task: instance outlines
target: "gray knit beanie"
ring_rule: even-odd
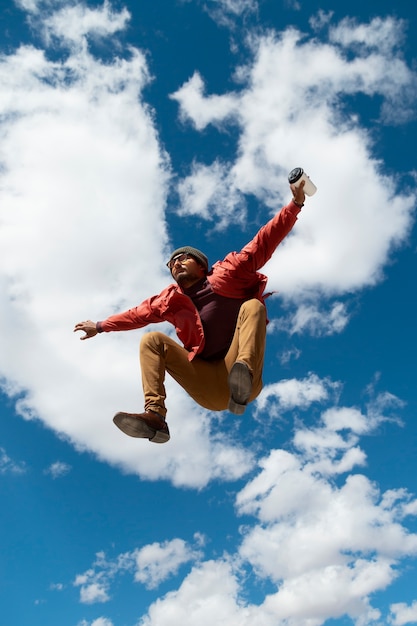
[[[183,253],[187,253],[196,259],[205,269],[208,273],[208,259],[206,255],[202,252],[194,247],[188,246],[184,246],[175,250],[171,255],[168,263],[176,256]]]

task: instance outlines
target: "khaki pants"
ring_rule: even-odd
[[[145,410],[153,410],[166,417],[165,401],[166,395],[164,383],[166,371],[170,374],[198,404],[209,410],[220,411],[227,408],[229,399],[228,375],[236,360],[246,363],[253,377],[252,392],[249,401],[255,400],[262,388],[262,373],[265,347],[266,329],[266,311],[264,305],[255,298],[243,303],[240,310],[232,343],[224,359],[213,361],[206,361],[197,357],[189,362],[187,350],[169,337],[157,331],[151,331],[143,336],[140,347],[140,359],[145,405]]]

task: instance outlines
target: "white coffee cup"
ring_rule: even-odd
[[[301,181],[305,181],[304,188],[304,193],[308,196],[312,196],[317,190],[317,188],[306,173],[304,172],[303,168],[298,167],[291,170],[288,176],[288,180],[290,184],[295,184],[297,188],[301,182]]]

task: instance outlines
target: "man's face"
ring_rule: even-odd
[[[175,281],[182,287],[186,288],[191,286],[196,282],[205,276],[205,270],[194,258],[187,254],[180,254],[172,260],[170,270],[171,268],[171,273]]]

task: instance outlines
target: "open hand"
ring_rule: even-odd
[[[79,338],[83,340],[94,337],[98,332],[96,327],[96,323],[90,320],[85,321],[77,323],[74,328],[74,332],[79,331],[84,331],[85,335]]]

